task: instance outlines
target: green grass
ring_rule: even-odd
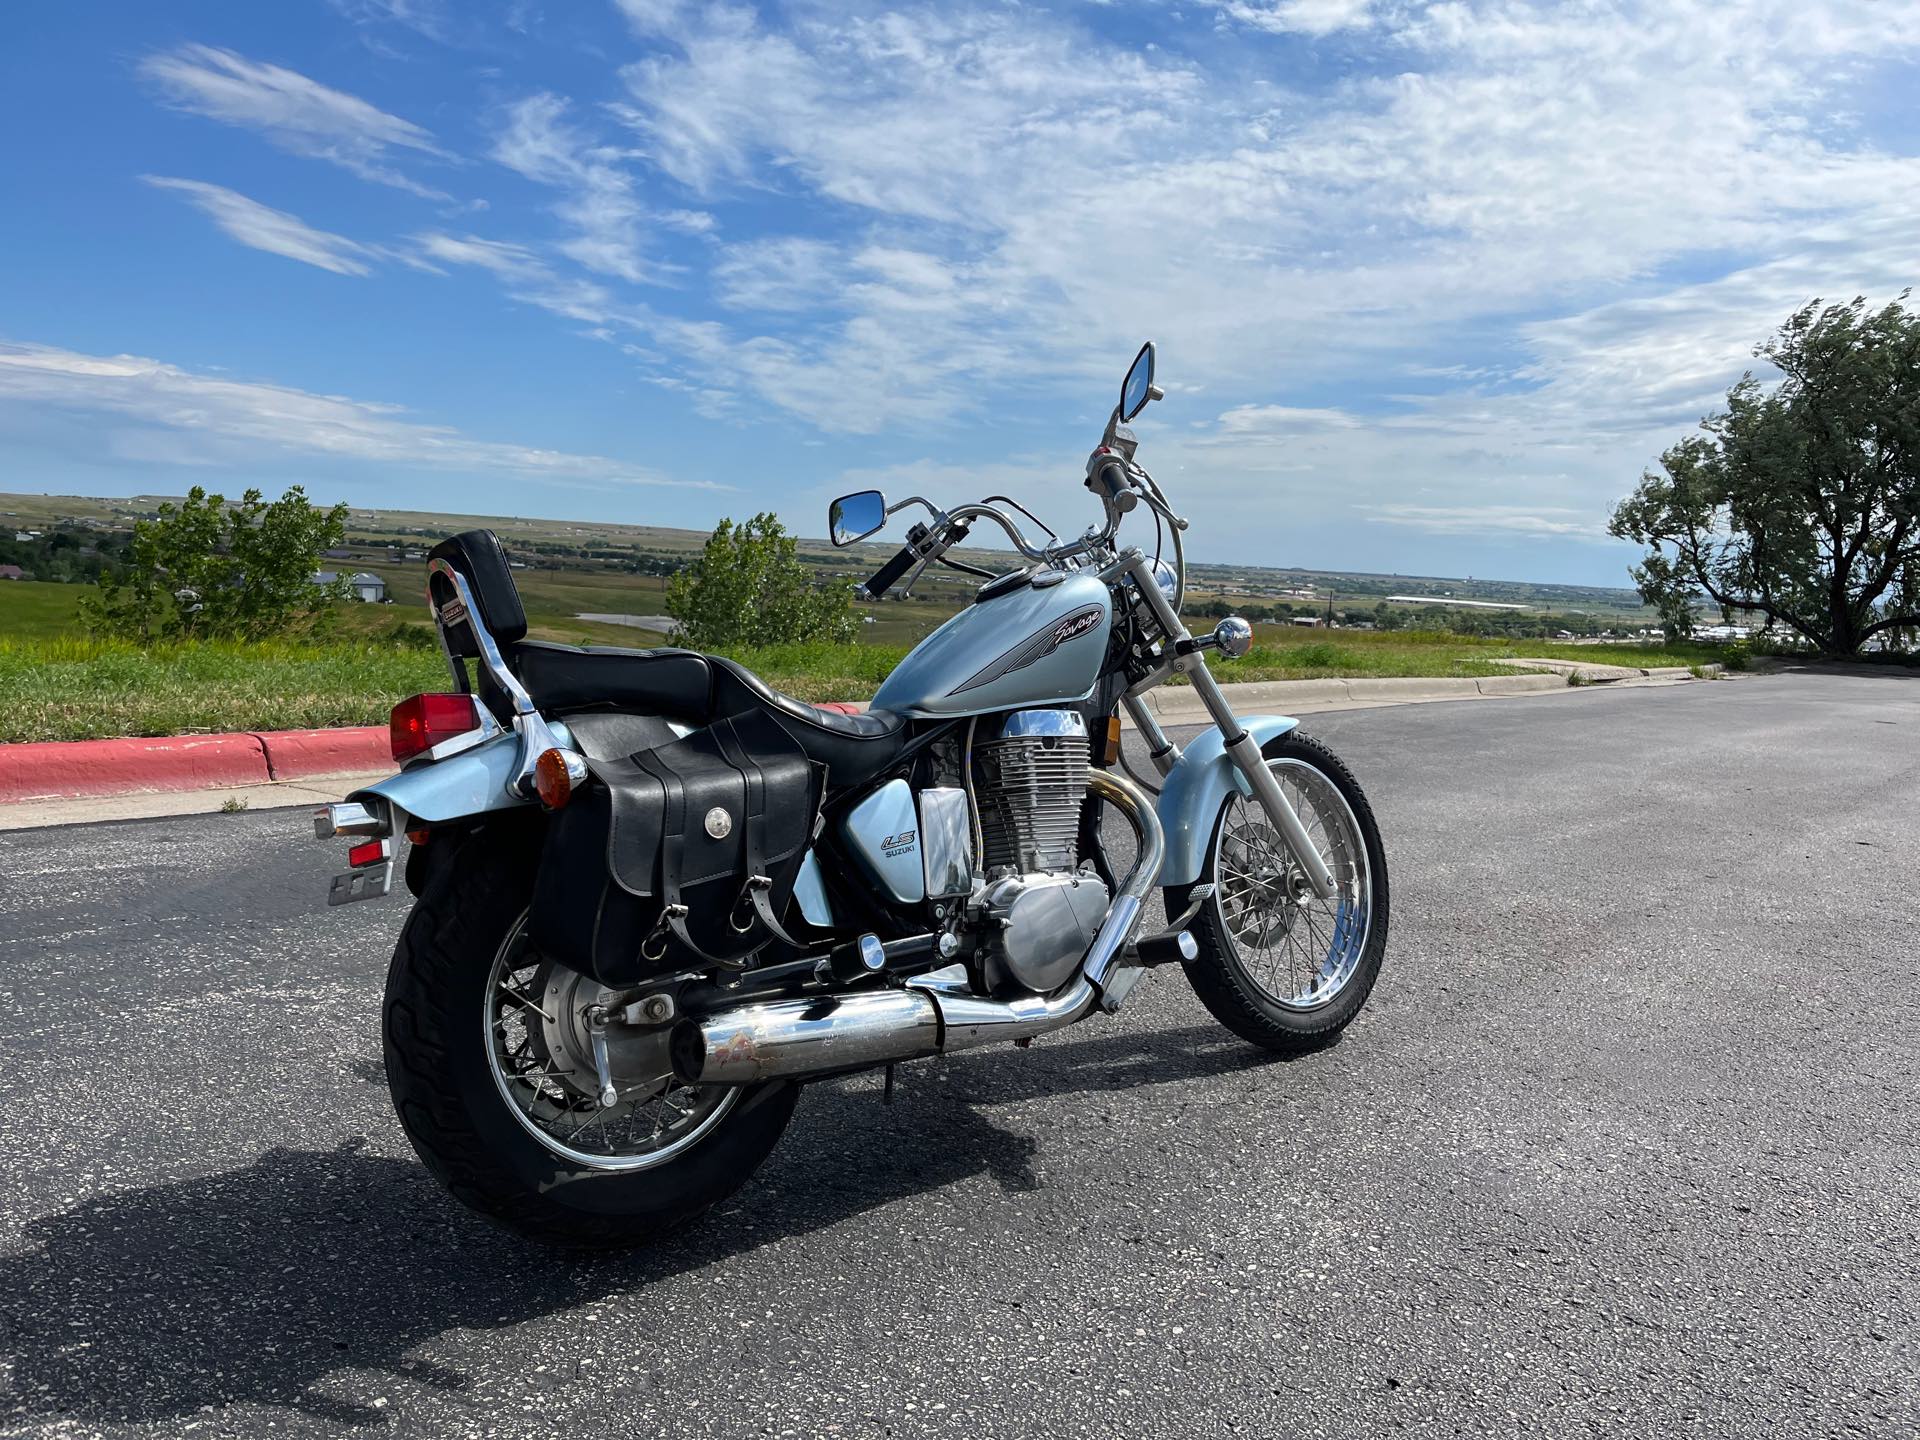
[[[38,638],[73,633],[78,630],[78,605],[82,596],[94,593],[94,587],[34,581],[0,581],[0,634],[8,638]]]
[[[278,643],[251,645],[209,642],[140,647],[114,642],[54,638],[0,641],[0,742],[334,726],[383,723],[396,700],[419,691],[444,689],[447,674],[436,650],[399,647],[369,639],[322,644]],[[1511,645],[1436,632],[1337,632],[1321,637],[1273,626],[1247,658],[1214,663],[1224,682],[1347,676],[1474,676],[1513,673],[1489,662],[1517,654],[1645,665],[1695,665],[1719,658],[1716,647],[1696,645],[1658,647]],[[737,650],[734,657],[781,690],[812,701],[868,697],[905,654],[904,645],[794,645]]]
[[[0,641],[0,742],[88,739],[113,736],[319,727],[382,723],[397,698],[446,685],[445,664],[434,651],[404,650],[388,646],[197,643],[140,648],[124,643],[59,639],[39,641]]]

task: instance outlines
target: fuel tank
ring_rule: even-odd
[[[1092,693],[1107,649],[1112,600],[1108,587],[1094,573],[1074,572],[1052,585],[1023,584],[967,607],[933,632],[902,661],[873,696],[872,706],[915,717],[956,717],[1022,707],[1078,701]]]

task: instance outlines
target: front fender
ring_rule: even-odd
[[[355,791],[346,798],[364,803],[369,796],[385,800],[399,811],[428,823],[441,823],[484,813],[528,806],[534,801],[508,792],[508,784],[516,772],[521,739],[517,732],[509,731],[464,751],[440,760],[418,762],[390,778]],[[549,722],[563,744],[573,743],[560,724]]]
[[[1165,835],[1166,857],[1159,883],[1164,887],[1186,886],[1200,879],[1216,816],[1230,791],[1235,788],[1250,796],[1252,791],[1225,752],[1225,738],[1217,727],[1207,729],[1185,749],[1181,759],[1166,776],[1157,806],[1157,814]],[[1296,728],[1299,721],[1288,716],[1241,717],[1240,723],[1261,747]]]

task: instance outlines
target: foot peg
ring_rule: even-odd
[[[1190,961],[1197,957],[1198,947],[1191,933],[1184,929],[1164,932],[1140,940],[1135,948],[1138,964],[1148,968],[1166,964]]]

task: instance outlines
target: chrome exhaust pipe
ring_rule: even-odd
[[[1124,989],[1113,967],[1137,930],[1144,897],[1158,880],[1165,856],[1164,836],[1149,796],[1130,780],[1092,769],[1088,787],[1120,808],[1136,831],[1140,852],[1073,980],[1051,996],[1028,995],[1001,1001],[947,988],[922,976],[901,989],[871,990],[751,1003],[680,1021],[672,1033],[668,1051],[676,1077],[686,1083],[745,1085],[769,1080],[817,1077],[1033,1037],[1073,1024],[1102,1004],[1115,1009]]]

